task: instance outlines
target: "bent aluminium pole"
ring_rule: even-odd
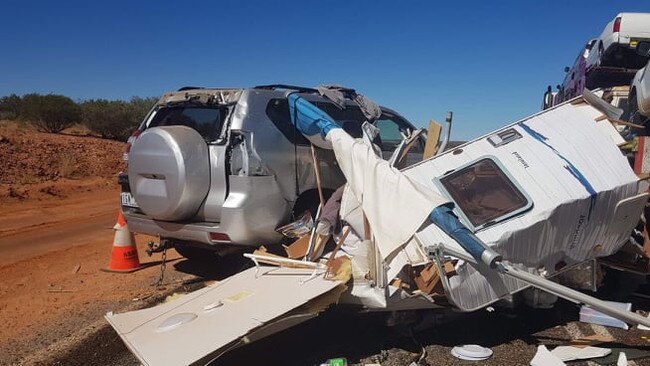
[[[604,301],[549,280],[541,276],[518,269],[502,259],[500,255],[474,235],[470,230],[461,223],[450,208],[445,206],[440,206],[434,210],[430,216],[430,220],[461,246],[471,257],[457,253],[449,253],[455,255],[459,255],[463,259],[473,262],[490,270],[495,270],[502,274],[519,280],[535,287],[573,302],[586,305],[607,315],[632,324],[640,324],[650,327],[650,319],[630,311],[621,310],[612,306]],[[420,238],[415,234],[416,239],[421,242]]]

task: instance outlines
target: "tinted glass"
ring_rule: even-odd
[[[294,129],[290,119],[288,102],[287,99],[271,99],[267,105],[266,110],[267,116],[286,138],[291,142],[300,145],[309,145],[309,141],[301,134]]]
[[[353,137],[362,137],[361,124],[366,120],[363,114],[359,108],[349,106],[344,109],[340,109],[336,105],[326,102],[311,102],[326,113],[336,121]],[[266,110],[267,116],[289,141],[294,141],[294,130],[290,119],[288,103],[286,99],[272,99],[268,104]],[[299,133],[295,137],[296,143],[303,145],[309,145],[309,141]]]
[[[442,184],[465,215],[475,227],[480,226],[527,206],[529,202],[526,198],[510,180],[494,161],[487,158],[479,161],[440,179]]]
[[[157,111],[148,127],[166,126],[181,125],[193,128],[203,136],[206,141],[214,141],[219,137],[223,124],[223,120],[227,110],[223,108],[216,108],[188,106],[176,106],[174,107],[164,107]]]
[[[336,121],[353,137],[357,138],[362,137],[362,133],[361,126],[366,119],[359,107],[349,106],[342,110],[332,103],[320,101],[311,102],[325,112]],[[268,104],[266,110],[267,116],[289,141],[294,141],[294,130],[290,120],[288,103],[286,99],[272,99]],[[384,132],[380,132],[380,139],[379,144],[382,145],[382,151],[392,152],[402,139],[399,130],[404,131],[410,127],[405,121],[401,121],[396,117],[389,115],[383,114],[375,125],[381,129],[385,128],[393,132],[387,132],[391,137],[384,144]],[[303,145],[309,145],[309,141],[298,133],[295,137],[296,143]],[[422,144],[418,142],[411,152],[423,152]],[[393,130],[398,130],[396,136]],[[384,127],[377,123],[381,122]]]

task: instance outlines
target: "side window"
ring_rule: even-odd
[[[287,139],[291,142],[300,145],[310,145],[309,141],[295,129],[291,122],[288,103],[287,99],[279,98],[275,99],[271,99],[267,105],[266,110],[266,115]]]
[[[309,141],[299,132],[295,131],[290,119],[288,101],[282,98],[277,98],[269,101],[266,108],[266,115],[290,142],[294,143],[294,134],[295,136],[295,142],[300,145],[310,145]],[[319,101],[313,103],[336,121],[353,137],[361,137],[361,125],[365,120],[362,111],[357,107],[349,106],[342,110],[332,103]]]
[[[400,123],[383,114],[380,119],[375,122],[375,126],[380,129],[380,135],[382,146],[382,151],[394,151],[396,147],[400,144],[403,139],[403,135],[408,135],[410,127],[404,123]],[[409,151],[412,153],[423,153],[424,145],[423,141],[419,140]]]
[[[366,119],[359,107],[351,106],[342,109],[330,102],[322,101],[312,101],[312,103],[322,110],[335,120],[347,133],[356,138],[362,137],[362,131],[361,126],[366,120]],[[294,137],[296,143],[300,145],[309,145],[309,141],[301,134],[295,131],[290,119],[288,101],[283,98],[276,98],[269,101],[266,108],[266,115],[289,141],[294,142]],[[380,119],[375,122],[375,126],[380,129],[380,140],[382,147],[382,151],[387,152],[387,157],[396,148],[403,139],[402,133],[406,134],[408,128],[412,128],[406,122],[400,121],[397,117],[389,115],[383,115]],[[410,164],[422,160],[422,155],[424,147],[423,141],[419,140],[409,151],[411,160]]]
[[[403,139],[400,129],[398,124],[393,121],[389,119],[381,118],[375,122],[375,126],[380,129],[380,136],[382,144],[382,150],[387,151],[393,151],[397,146]]]
[[[499,166],[491,158],[484,158],[438,179],[441,184],[474,228],[478,228],[513,216],[530,208],[532,204],[524,194]]]

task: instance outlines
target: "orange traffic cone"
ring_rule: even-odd
[[[115,233],[110,261],[106,271],[113,272],[132,272],[141,268],[139,260],[138,253],[133,233],[128,230],[129,229],[120,209],[118,216],[118,221],[114,227]]]

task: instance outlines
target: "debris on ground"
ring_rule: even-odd
[[[324,363],[323,363],[319,366],[348,366],[348,363],[346,358],[334,358],[328,360]]]
[[[571,340],[571,346],[578,347],[583,347],[592,346],[597,344],[608,343],[615,341],[613,337],[606,335],[595,334]]]
[[[534,357],[530,362],[530,366],[567,366],[561,359],[554,355],[549,351],[545,345],[539,345],[537,352]]]
[[[616,366],[628,366],[628,361],[625,352],[620,352],[618,358]]]
[[[451,351],[451,354],[455,357],[462,360],[475,361],[479,361],[484,360],[492,356],[493,352],[491,349],[473,344],[468,345],[463,345],[454,347]]]
[[[612,353],[611,349],[598,347],[589,346],[585,347],[563,346],[558,346],[551,351],[551,353],[563,361],[567,361],[580,360],[604,357]]]
[[[587,306],[583,305],[580,310],[580,321],[588,323],[597,324],[607,326],[615,327],[627,330],[629,328],[628,324],[623,321],[607,315],[600,312]],[[632,303],[624,303],[609,301],[605,302],[611,305],[611,306],[624,311],[631,311]]]
[[[633,347],[612,347],[611,349],[612,353],[605,357],[592,359],[591,361],[596,363],[600,365],[610,365],[614,364],[618,361],[620,353],[625,353],[627,361],[628,360],[644,359],[650,357],[650,352],[647,348],[643,347]]]
[[[168,303],[178,299],[188,294],[184,293],[175,292],[170,295],[169,295],[164,299],[163,303]]]

